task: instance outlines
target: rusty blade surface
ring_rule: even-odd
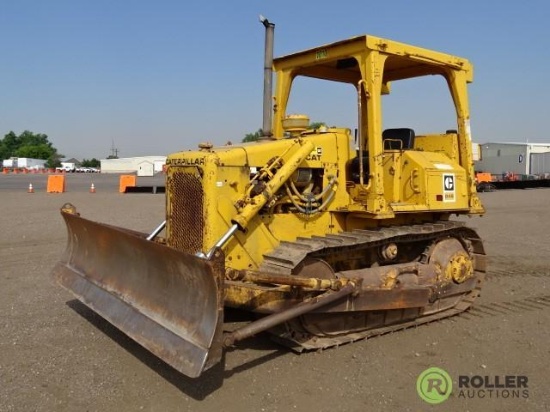
[[[91,221],[62,211],[68,230],[68,241],[65,253],[53,270],[53,277],[81,301],[140,344],[179,371],[190,377],[198,377],[202,371],[221,360],[221,338],[223,322],[223,256],[208,261],[147,240],[135,232]]]

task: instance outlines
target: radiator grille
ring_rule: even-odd
[[[194,254],[202,251],[203,243],[204,216],[203,211],[203,199],[204,195],[201,180],[199,176],[192,174],[180,172],[176,172],[172,176],[169,189],[171,205],[171,213],[169,217],[170,229],[170,237],[168,241],[169,246],[179,250]]]

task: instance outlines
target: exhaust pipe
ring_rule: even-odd
[[[273,60],[273,55],[274,33],[275,24],[270,22],[264,16],[260,15],[259,17],[260,21],[265,27],[265,45],[264,68],[264,80],[263,103],[263,123],[262,130],[263,138],[272,138],[272,97],[273,93],[272,78],[273,68],[272,70]]]

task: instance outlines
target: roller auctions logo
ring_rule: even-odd
[[[432,404],[438,404],[448,399],[452,391],[452,379],[446,371],[440,368],[435,367],[431,367],[420,374],[417,380],[416,386],[418,394],[425,402]]]
[[[498,398],[505,399],[523,398],[524,399],[529,398],[528,377],[524,375],[500,375],[490,376],[468,375],[459,375],[458,378],[457,398],[482,399],[494,399]],[[445,370],[436,367],[432,367],[422,372],[419,376],[416,383],[417,392],[421,399],[430,404],[438,404],[443,402],[448,399],[453,389],[453,385],[451,377]]]

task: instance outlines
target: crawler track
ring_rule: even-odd
[[[296,267],[307,257],[324,258],[336,253],[347,253],[381,245],[391,242],[414,242],[434,240],[440,237],[451,236],[457,236],[471,241],[477,265],[476,271],[485,272],[485,254],[482,243],[478,235],[471,229],[466,227],[463,222],[450,221],[438,222],[440,223],[383,228],[376,230],[355,230],[338,234],[330,234],[323,237],[315,236],[308,238],[299,238],[294,242],[281,242],[280,246],[270,253],[265,255],[260,271],[271,273],[293,274]]]
[[[478,296],[485,273],[485,253],[479,236],[460,222],[446,221],[430,224],[384,228],[377,230],[357,230],[323,237],[299,238],[294,242],[284,242],[275,250],[266,256],[261,269],[272,273],[293,274],[300,263],[308,257],[334,261],[334,256],[347,256],[392,242],[399,244],[424,244],[447,237],[456,237],[468,243],[474,256],[475,286],[468,291],[438,299],[428,307],[386,310],[382,311],[354,312],[342,314],[308,314],[285,324],[285,326],[273,331],[275,335],[275,339],[297,351],[328,348],[428,323],[459,314],[470,308]],[[346,317],[358,317],[363,317],[364,328],[359,331],[357,327],[348,329],[344,326],[340,329],[328,332],[316,326],[325,322],[347,324]]]

